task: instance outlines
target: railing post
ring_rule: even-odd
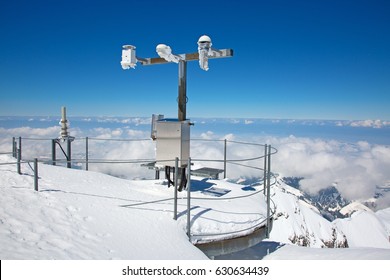
[[[67,141],[67,168],[71,168],[71,142],[72,142],[68,136]]]
[[[227,167],[227,139],[224,139],[224,180],[227,176],[227,171],[226,173],[227,169],[226,171]]]
[[[19,151],[20,161],[22,158],[22,139],[23,138],[19,137]]]
[[[265,196],[266,194],[266,183],[267,179],[266,181],[267,171],[267,154],[268,150],[266,149],[268,149],[267,144],[265,144],[264,159],[264,167],[263,184],[264,188],[263,191]]]
[[[269,145],[268,148],[268,163],[267,188],[267,238],[269,238],[270,232],[271,221],[270,220],[270,186],[271,168],[271,145]]]
[[[190,156],[188,160],[187,171],[187,235],[190,241],[191,241],[191,215],[190,211],[191,205],[191,160]]]
[[[17,172],[20,176],[21,174],[21,150],[19,147],[17,150]]]
[[[57,141],[56,139],[52,139],[52,165],[56,165],[56,141]]]
[[[17,157],[16,152],[16,142],[15,137],[12,137],[12,154],[13,158],[16,158]]]
[[[86,161],[85,170],[88,171],[89,165],[88,167],[89,162],[88,164],[89,156],[89,144],[88,137],[86,137],[86,153],[85,158],[86,156]]]
[[[175,160],[175,167],[174,190],[174,220],[177,220],[177,202],[178,184],[178,165],[178,157],[176,157]]]
[[[34,160],[34,190],[37,191],[38,191],[38,160],[36,157]]]

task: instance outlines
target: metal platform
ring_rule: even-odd
[[[196,170],[192,170],[191,173],[192,175],[196,176],[203,177],[211,179],[219,179],[219,174],[225,171],[223,169],[219,169],[206,167],[202,167],[202,168]]]
[[[224,170],[223,169],[219,169],[207,167],[203,167],[195,170],[191,170],[191,174],[195,176],[197,176],[212,179],[219,179],[219,174],[224,172]],[[164,170],[164,167],[157,165],[156,166],[156,162],[148,162],[150,163],[141,164],[141,166],[146,167],[149,169],[156,170],[156,172],[158,172]]]

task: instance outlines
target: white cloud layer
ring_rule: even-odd
[[[244,139],[244,141],[270,144],[278,150],[277,154],[272,157],[272,171],[285,176],[305,177],[300,183],[306,192],[315,193],[322,189],[332,185],[336,186],[342,195],[351,200],[372,198],[378,186],[390,186],[390,147],[382,145],[373,145],[367,142],[349,143],[344,143],[332,140],[291,137],[271,137]],[[118,140],[123,138],[136,139],[149,139],[149,131],[136,130],[124,127],[125,128],[96,128],[83,131],[77,128],[72,128],[72,135],[77,137],[72,146],[72,159],[85,159],[85,139],[80,137],[87,136],[97,138],[89,140],[89,159],[97,159],[123,160],[128,159],[148,159],[153,160],[155,156],[155,142],[150,140],[140,141],[109,141],[104,139]],[[22,127],[10,129],[0,128],[0,151],[11,151],[11,136],[17,136],[48,139],[43,141],[29,140],[23,140],[23,158],[51,158],[51,143],[50,139],[58,137],[59,127],[38,128]],[[231,134],[220,136],[210,131],[201,134],[202,141],[191,141],[191,156],[195,162],[194,168],[205,166],[223,169],[224,148],[224,138],[234,142],[240,140],[239,136]],[[141,163],[129,164],[91,164],[89,166],[91,170],[100,171],[123,177],[140,178],[154,178],[154,171],[141,167]],[[241,166],[246,165],[263,167],[263,159],[251,161],[230,163],[227,167],[227,176],[231,178],[245,177],[260,177],[264,173],[260,170]],[[256,157],[264,154],[264,147],[228,142],[227,158],[233,160]],[[378,205],[390,207],[390,192],[378,201]],[[61,152],[57,149],[57,158],[63,158]],[[200,158],[208,161],[199,162]],[[215,139],[220,141],[209,141]]]
[[[381,128],[385,127],[390,126],[390,121],[380,120],[360,120],[356,121],[336,121],[335,125],[338,126],[345,126],[358,127],[377,128]]]
[[[333,141],[328,141],[317,139],[299,138],[289,137],[272,139],[273,144],[278,148],[278,154],[273,158],[275,172],[279,172],[286,176],[297,176],[306,178],[300,182],[303,189],[308,192],[315,193],[324,188],[332,185],[336,186],[342,195],[351,200],[360,199],[366,199],[374,196],[377,186],[383,186],[390,178],[388,171],[390,168],[390,147],[379,145],[372,145],[366,142],[359,142],[355,144],[350,144]]]

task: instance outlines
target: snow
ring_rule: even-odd
[[[153,211],[146,210],[140,215],[141,210],[124,208],[119,205],[151,198],[137,189],[143,187],[136,185],[130,189],[129,182],[99,173],[80,171],[45,165],[39,165],[40,181],[40,192],[35,192],[32,188],[32,177],[28,175],[16,176],[14,171],[8,166],[2,166],[1,187],[1,236],[0,243],[2,259],[130,259],[135,258],[140,259],[179,258],[200,259],[204,258],[203,254],[191,245],[187,240],[184,232],[179,230],[178,226],[168,214],[158,215]],[[167,240],[175,239],[174,243],[166,243]]]
[[[173,188],[168,189],[164,180],[126,180],[95,172],[71,169],[43,164],[39,164],[39,192],[33,191],[33,180],[32,171],[25,163],[22,169],[23,175],[17,174],[15,165],[0,165],[0,217],[1,221],[0,238],[0,259],[207,259],[205,255],[188,241],[186,233],[186,192],[179,193],[178,212],[178,221],[173,221]],[[265,204],[262,193],[255,195],[239,199],[232,199],[238,195],[247,195],[249,191],[242,190],[242,186],[222,180],[210,180],[194,177],[193,182],[191,217],[191,226],[194,242],[204,242],[208,240],[230,238],[251,232],[252,228],[265,220]],[[221,200],[199,200],[199,198],[214,199],[206,191],[211,187],[228,190]],[[16,162],[11,157],[0,155],[0,162]],[[230,233],[218,236],[199,236],[203,233]],[[142,202],[159,201],[154,203],[142,204]]]
[[[272,253],[264,257],[263,260],[390,260],[390,250],[386,249],[370,248],[313,248],[298,246],[287,244],[280,244],[278,248]]]
[[[318,210],[313,206],[301,200],[297,197],[286,191],[286,185],[274,187],[272,198],[277,207],[276,216],[270,236],[270,240],[291,244],[295,244],[303,246],[314,247],[319,248],[328,246],[324,243],[328,243],[335,244],[335,247],[344,242],[342,235],[336,232],[336,236],[334,236],[335,231],[332,223],[321,216]]]
[[[355,212],[360,210],[361,211],[371,211],[369,208],[357,201],[353,202],[344,207],[339,212],[345,216],[350,216]]]
[[[276,206],[276,211],[275,218],[269,240],[286,244],[292,244],[316,248],[338,248],[342,247],[357,248],[367,247],[374,248],[390,249],[390,211],[383,210],[378,212],[377,214],[358,202],[353,202],[344,208],[344,213],[348,213],[352,216],[342,219],[337,219],[331,223],[322,216],[317,208],[303,200],[301,192],[287,185],[279,178],[274,188],[273,188],[271,197]]]
[[[193,176],[191,183],[191,223],[192,243],[188,239],[186,232],[186,192],[179,192],[178,221],[173,221],[173,188],[168,188],[166,180],[127,180],[91,171],[85,171],[43,164],[39,164],[39,192],[33,191],[33,172],[27,164],[22,165],[22,175],[17,174],[15,165],[1,164],[16,161],[8,155],[0,155],[0,259],[82,259],[99,260],[118,259],[159,260],[190,259],[207,260],[206,256],[192,244],[206,242],[217,239],[231,238],[251,233],[255,227],[264,222],[265,204],[262,192],[255,194],[259,187],[248,188],[225,180],[212,180]],[[331,222],[322,217],[317,208],[302,200],[302,194],[279,179],[271,192],[271,197],[277,209],[270,238],[255,246],[230,257],[241,259],[249,258],[278,259],[390,259],[390,208],[375,213],[359,208],[349,217]],[[347,243],[349,248],[322,248],[327,247],[342,247]]]
[[[358,211],[354,212],[350,218],[340,219],[336,219],[334,222],[338,229],[339,229],[347,236],[348,242],[349,247],[362,247],[385,248],[390,249],[389,237],[383,224],[375,214],[371,211]]]
[[[386,230],[387,234],[389,237],[389,243],[390,241],[390,208],[385,209],[381,210],[380,210],[376,212],[377,217],[380,219],[384,226]]]

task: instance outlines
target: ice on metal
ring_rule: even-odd
[[[122,58],[121,65],[124,70],[131,68],[135,69],[135,68],[137,61],[136,55],[135,52],[136,47],[131,45],[124,45],[123,47],[122,54]]]
[[[170,47],[164,44],[160,44],[156,46],[156,51],[159,56],[169,62],[179,63],[180,59],[181,60],[180,56],[179,56],[172,54],[172,51]]]

